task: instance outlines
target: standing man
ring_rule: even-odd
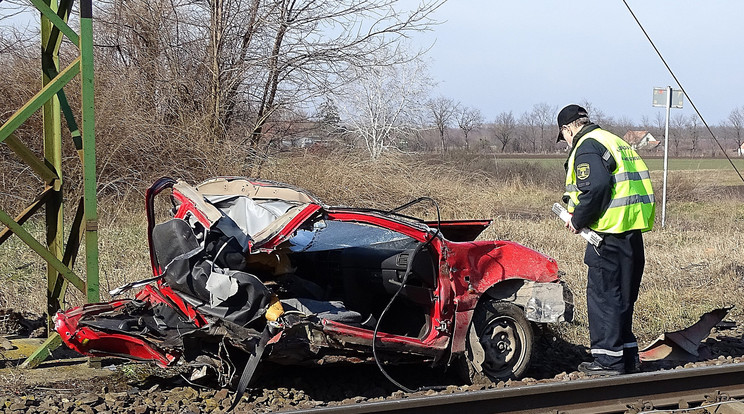
[[[632,330],[632,317],[645,263],[642,232],[652,230],[655,213],[654,196],[647,167],[635,150],[619,137],[590,122],[585,108],[571,104],[562,109],[557,118],[559,128],[558,141],[564,139],[572,147],[565,165],[566,171],[565,192],[563,198],[572,217],[567,223],[567,228],[574,233],[585,227],[593,230],[604,238],[598,247],[588,243],[583,261],[588,266],[587,303],[592,362],[582,362],[577,369],[591,375],[616,375],[639,371],[638,346]]]

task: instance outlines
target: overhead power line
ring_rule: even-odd
[[[626,7],[661,60],[683,93],[687,98],[694,110],[702,121],[709,133],[740,178],[744,183],[744,178],[726,152],[726,151],[713,132],[693,101],[691,97],[687,92],[664,58],[659,50],[652,40],[647,32],[629,5],[626,0],[622,0]]]

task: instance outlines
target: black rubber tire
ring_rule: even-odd
[[[531,323],[527,320],[522,309],[518,306],[511,303],[492,300],[485,300],[476,307],[466,341],[466,349],[465,356],[461,362],[467,365],[460,371],[468,376],[464,379],[471,383],[482,382],[483,376],[494,382],[511,379],[519,379],[526,373],[531,363],[534,339],[534,334]],[[473,363],[473,348],[470,343],[472,328],[484,352],[484,359],[481,365],[482,372],[477,371]]]

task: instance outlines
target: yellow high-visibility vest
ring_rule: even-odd
[[[587,139],[594,139],[604,146],[616,162],[616,170],[610,172],[612,176],[611,200],[607,209],[596,222],[590,224],[589,228],[597,232],[617,234],[632,230],[648,231],[652,229],[655,215],[655,202],[648,169],[643,161],[634,149],[627,143],[617,136],[601,129],[595,129],[580,138],[570,156],[568,160],[568,168],[566,178],[565,196],[569,199],[567,210],[572,214],[579,203],[578,197],[580,193],[576,183],[575,159],[576,149]]]

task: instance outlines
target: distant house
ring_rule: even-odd
[[[281,146],[284,148],[307,148],[312,146],[321,141],[317,139],[310,137],[297,137],[293,138],[286,138],[281,140]]]
[[[744,143],[742,143],[742,144],[738,149],[738,155],[740,156],[744,156]]]
[[[650,150],[655,148],[659,146],[661,142],[657,140],[652,134],[647,131],[627,131],[623,138],[623,140],[629,143],[636,150],[644,149],[645,150]]]

